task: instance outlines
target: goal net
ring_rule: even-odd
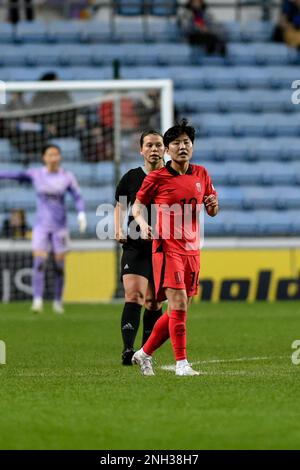
[[[67,265],[72,266],[72,275],[69,282],[76,277],[74,271],[78,271],[78,279],[73,283],[81,285],[82,295],[66,295],[69,301],[108,300],[118,289],[119,246],[113,243],[113,226],[111,222],[107,233],[107,239],[98,240],[96,229],[98,224],[107,214],[96,209],[102,205],[113,205],[115,186],[124,172],[142,163],[139,151],[139,136],[144,129],[156,129],[163,132],[173,124],[172,83],[168,80],[141,80],[133,81],[118,80],[112,81],[63,82],[57,81],[22,82],[6,83],[5,104],[0,104],[0,170],[17,171],[41,165],[42,148],[51,142],[61,147],[62,167],[73,172],[80,185],[86,207],[88,227],[84,237],[79,235],[73,201],[67,198],[68,224],[72,239],[84,238],[84,258],[91,267],[93,256],[102,264],[102,275],[86,269],[80,278],[83,267],[78,256],[68,255]],[[0,299],[5,300],[30,298],[30,283],[28,279],[24,281],[28,288],[19,290],[16,286],[16,273],[25,268],[20,274],[31,277],[30,239],[35,215],[35,194],[32,186],[9,180],[0,180]],[[99,284],[99,296],[95,287],[89,290],[89,285],[95,284],[94,274]],[[51,297],[51,274],[46,294]],[[51,273],[51,256],[47,267]],[[66,292],[73,291],[68,284]],[[82,253],[82,247],[77,252]]]

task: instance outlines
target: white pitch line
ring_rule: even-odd
[[[198,361],[191,363],[191,365],[215,364],[224,363],[246,362],[255,361],[262,361],[280,359],[286,358],[289,356],[260,356],[256,357],[243,357],[239,358],[223,359],[217,359]],[[175,365],[162,365],[161,369],[169,371],[174,371],[175,369]]]

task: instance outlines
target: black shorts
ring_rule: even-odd
[[[150,283],[154,284],[154,281],[152,265],[152,253],[143,251],[130,247],[124,246],[121,261],[121,281],[124,274],[133,274],[142,276],[148,279]]]

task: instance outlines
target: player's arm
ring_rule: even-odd
[[[212,217],[216,216],[218,212],[219,205],[218,204],[218,198],[217,193],[212,183],[212,181],[210,177],[206,171],[206,187],[205,194],[203,200],[206,210],[207,214]]]
[[[208,196],[207,196],[204,198],[204,202],[207,214],[212,217],[216,216],[217,215],[219,206],[218,205],[218,200],[216,195],[212,194]]]
[[[114,211],[115,233],[115,239],[120,243],[124,243],[127,241],[127,237],[123,230],[124,225],[126,216],[127,216],[127,205],[117,201]]]
[[[17,181],[21,183],[25,183],[24,182],[28,183],[32,182],[32,178],[30,173],[27,171],[7,171],[3,170],[5,171],[0,171],[0,180],[12,180]]]
[[[126,217],[127,217],[129,194],[129,184],[130,186],[129,177],[129,171],[124,175],[123,175],[116,188],[115,195],[116,205],[114,211],[115,233],[115,239],[120,243],[125,243],[127,240],[127,236],[123,229]]]
[[[86,231],[87,225],[87,221],[85,211],[85,206],[80,189],[79,185],[75,177],[75,176],[70,173],[70,182],[68,188],[67,188],[71,195],[74,201],[76,210],[77,210],[77,218],[80,232],[83,233]]]

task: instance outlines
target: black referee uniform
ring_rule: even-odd
[[[127,228],[127,242],[123,244],[123,254],[121,260],[121,280],[124,274],[133,274],[142,276],[148,279],[149,282],[154,283],[152,267],[152,242],[140,238],[136,239],[131,238],[130,233],[130,228],[136,231],[139,231],[139,227],[135,222],[131,212],[131,208],[135,201],[136,195],[142,184],[147,174],[145,169],[141,167],[138,167],[127,172],[121,179],[116,189],[115,198],[118,203],[121,196],[126,196],[129,208],[129,212]],[[150,216],[150,210],[148,210],[149,217],[148,220],[149,225],[151,225]]]
[[[135,222],[131,210],[136,198],[136,194],[140,188],[147,173],[144,168],[138,167],[127,172],[121,179],[116,189],[115,198],[118,203],[122,196],[127,198],[127,207],[129,207],[129,213],[127,225],[127,240],[123,245],[123,252],[121,260],[121,278],[126,274],[130,274],[139,275],[145,277],[150,283],[154,284],[152,265],[152,242],[144,240],[140,238],[131,238],[130,233],[132,230],[139,233],[139,227]],[[121,319],[121,332],[124,346],[122,354],[122,365],[131,365],[131,359],[134,353],[134,343],[139,326],[141,310],[142,306],[134,302],[125,302]],[[162,309],[154,311],[145,308],[143,319],[143,335],[142,344],[144,344],[152,332],[153,326],[162,313]],[[151,225],[150,214],[152,213],[148,207],[148,224]]]

